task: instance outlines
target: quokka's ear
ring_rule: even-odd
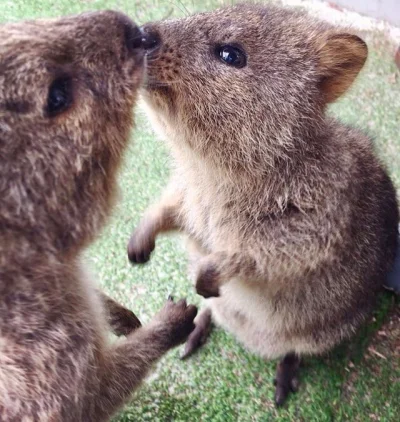
[[[319,40],[317,48],[318,59],[319,87],[326,103],[333,102],[346,92],[351,85],[362,68],[367,58],[368,50],[366,43],[362,39],[355,35],[343,33],[329,35],[322,40]]]

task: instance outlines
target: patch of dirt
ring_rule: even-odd
[[[346,381],[343,385],[342,389],[343,399],[351,401],[352,394],[355,392],[355,385],[358,379],[359,375],[357,368],[361,365],[366,364],[371,372],[377,377],[381,374],[382,368],[382,361],[389,362],[393,369],[400,370],[400,304],[396,304],[390,312],[384,324],[380,328],[371,338],[362,361],[355,366],[350,360],[345,369],[349,374]],[[400,382],[400,380],[393,379],[392,382]]]
[[[391,312],[387,320],[382,326],[373,336],[369,344],[367,357],[372,355],[379,359],[390,360],[394,368],[400,368],[400,306],[398,303]]]

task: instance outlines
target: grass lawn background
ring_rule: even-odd
[[[302,382],[300,391],[291,397],[284,409],[276,410],[273,404],[273,390],[272,383],[276,362],[266,362],[247,352],[227,333],[215,328],[208,343],[200,353],[183,363],[179,359],[179,349],[175,350],[163,358],[145,384],[115,421],[228,421],[400,421],[400,316],[399,305],[391,294],[383,294],[373,321],[350,345],[340,347],[328,356],[320,359],[307,359],[301,375]],[[129,266],[125,252],[130,233],[151,201],[157,198],[168,178],[168,156],[162,143],[156,140],[143,114],[138,110],[137,127],[133,134],[134,143],[130,146],[120,178],[122,197],[114,216],[98,241],[89,251],[88,259],[97,271],[99,282],[109,294],[135,311],[144,323],[160,308],[170,292],[176,297],[187,296],[193,303],[202,304],[186,277],[186,260],[184,250],[178,236],[162,237],[149,264],[142,267]],[[400,184],[400,76],[379,34],[367,35],[370,47],[369,60],[357,83],[350,93],[333,107],[331,112],[345,121],[363,128],[374,137],[378,153],[386,163],[398,189]],[[135,1],[99,0],[2,0],[0,6],[0,21],[5,21],[70,14],[88,10],[110,8],[124,11],[140,24],[168,16],[178,17],[190,12],[208,9],[231,2],[214,0]]]

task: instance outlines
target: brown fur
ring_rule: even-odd
[[[125,335],[126,336],[141,326],[141,322],[133,312],[125,308],[111,298],[106,295],[102,292],[99,292],[100,297],[102,302],[102,305],[105,310],[105,315],[108,323],[110,327],[115,334],[119,336]]]
[[[149,38],[158,39],[159,47],[149,53],[148,81],[143,96],[155,127],[170,145],[173,158],[173,171],[170,184],[157,210],[146,216],[131,239],[128,249],[131,260],[141,253],[143,245],[153,245],[160,226],[166,231],[164,204],[168,204],[168,221],[188,235],[195,247],[193,259],[197,291],[204,296],[220,296],[208,300],[215,321],[232,332],[250,349],[269,359],[293,353],[298,355],[323,353],[350,336],[370,314],[387,273],[393,264],[399,216],[393,185],[374,152],[372,142],[362,133],[325,115],[327,103],[335,100],[349,88],[366,60],[367,48],[361,39],[313,19],[302,12],[270,6],[244,4],[182,19],[149,24],[145,28]],[[215,54],[215,45],[239,44],[247,53],[247,65],[239,70],[222,62]]]
[[[116,191],[116,173],[128,140],[132,121],[132,109],[144,71],[144,52],[140,47],[141,33],[127,17],[114,12],[99,12],[61,19],[15,23],[0,26],[0,337],[0,421],[106,421],[130,396],[139,385],[151,367],[167,350],[185,340],[192,329],[196,309],[182,301],[177,303],[169,302],[148,326],[139,328],[140,323],[132,313],[94,289],[81,261],[82,251],[95,237],[104,224],[113,204]],[[49,104],[50,87],[61,79],[68,82],[66,108],[57,114]],[[129,334],[125,340],[112,345],[107,342],[107,318],[116,334]]]

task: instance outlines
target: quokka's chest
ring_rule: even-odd
[[[218,193],[218,190],[197,188],[199,189],[188,189],[184,198],[182,215],[186,233],[198,242],[202,247],[210,252],[223,249],[225,250],[234,247],[242,242],[241,236],[246,223],[240,216],[233,207],[235,206],[234,201]]]

